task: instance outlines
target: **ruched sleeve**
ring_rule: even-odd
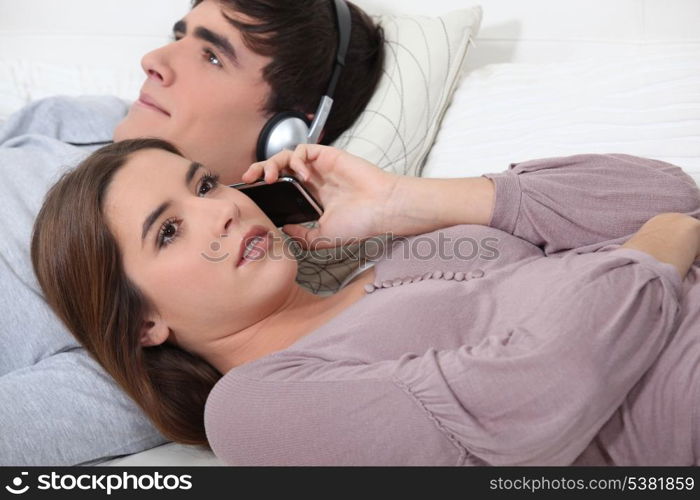
[[[486,174],[495,184],[495,198],[490,226],[502,230],[543,248],[546,255],[607,241],[633,234],[650,218],[662,212],[679,212],[700,217],[700,192],[693,179],[676,166],[660,161],[619,154],[587,154],[574,156],[536,160],[513,164],[504,173]]]

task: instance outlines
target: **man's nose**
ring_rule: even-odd
[[[144,55],[141,60],[141,65],[143,70],[149,78],[164,86],[170,85],[174,80],[175,75],[170,61],[169,52],[170,45],[166,45],[150,52]]]

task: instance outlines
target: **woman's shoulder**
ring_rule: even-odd
[[[377,363],[369,365],[351,360],[330,361],[293,350],[272,355],[231,370],[220,381],[210,395],[205,408],[204,423],[208,441],[216,456],[228,465],[456,465],[463,461],[462,450],[454,445],[454,441],[438,428],[423,408],[390,375],[393,363]]]
[[[274,353],[231,369],[220,378],[208,394],[205,405],[204,416],[205,427],[210,444],[214,449],[216,441],[226,440],[229,432],[229,425],[231,421],[244,422],[255,418],[257,402],[262,405],[266,404],[266,394],[265,387],[271,388],[274,384],[275,362],[275,353]],[[270,380],[271,384],[266,384],[266,376],[271,376]]]

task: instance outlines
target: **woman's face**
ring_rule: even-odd
[[[214,0],[205,0],[189,12],[187,16],[173,27],[176,41],[144,55],[141,66],[148,77],[142,86],[140,98],[132,106],[128,114],[115,130],[114,137],[116,141],[141,137],[155,137],[171,141],[189,158],[195,159],[220,175],[223,182],[230,184],[238,181],[247,167],[255,161],[255,147],[259,133],[268,117],[263,108],[270,93],[270,86],[263,80],[262,70],[272,59],[256,54],[244,45],[239,31],[230,24],[222,14],[220,3]]]
[[[121,250],[126,274],[152,305],[151,317],[167,327],[170,338],[183,348],[197,353],[203,342],[210,344],[259,322],[281,306],[295,282],[297,264],[293,255],[285,249],[281,235],[264,213],[244,194],[223,184],[217,184],[208,176],[206,168],[163,150],[149,149],[131,154],[127,162],[115,175],[106,192],[104,207],[107,223]],[[266,251],[254,250],[240,266],[241,244],[245,236],[258,225],[262,233],[269,231]]]

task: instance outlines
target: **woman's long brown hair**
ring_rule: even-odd
[[[206,361],[167,342],[159,346],[145,347],[140,345],[139,336],[149,305],[141,293],[125,274],[120,249],[106,222],[103,204],[106,192],[115,174],[126,162],[131,154],[143,149],[159,149],[180,154],[171,143],[156,139],[135,139],[112,144],[95,152],[77,167],[64,175],[49,191],[34,225],[31,248],[32,264],[47,302],[75,337],[143,410],[165,437],[186,444],[207,444],[204,426],[204,407],[208,394],[222,375]]]

